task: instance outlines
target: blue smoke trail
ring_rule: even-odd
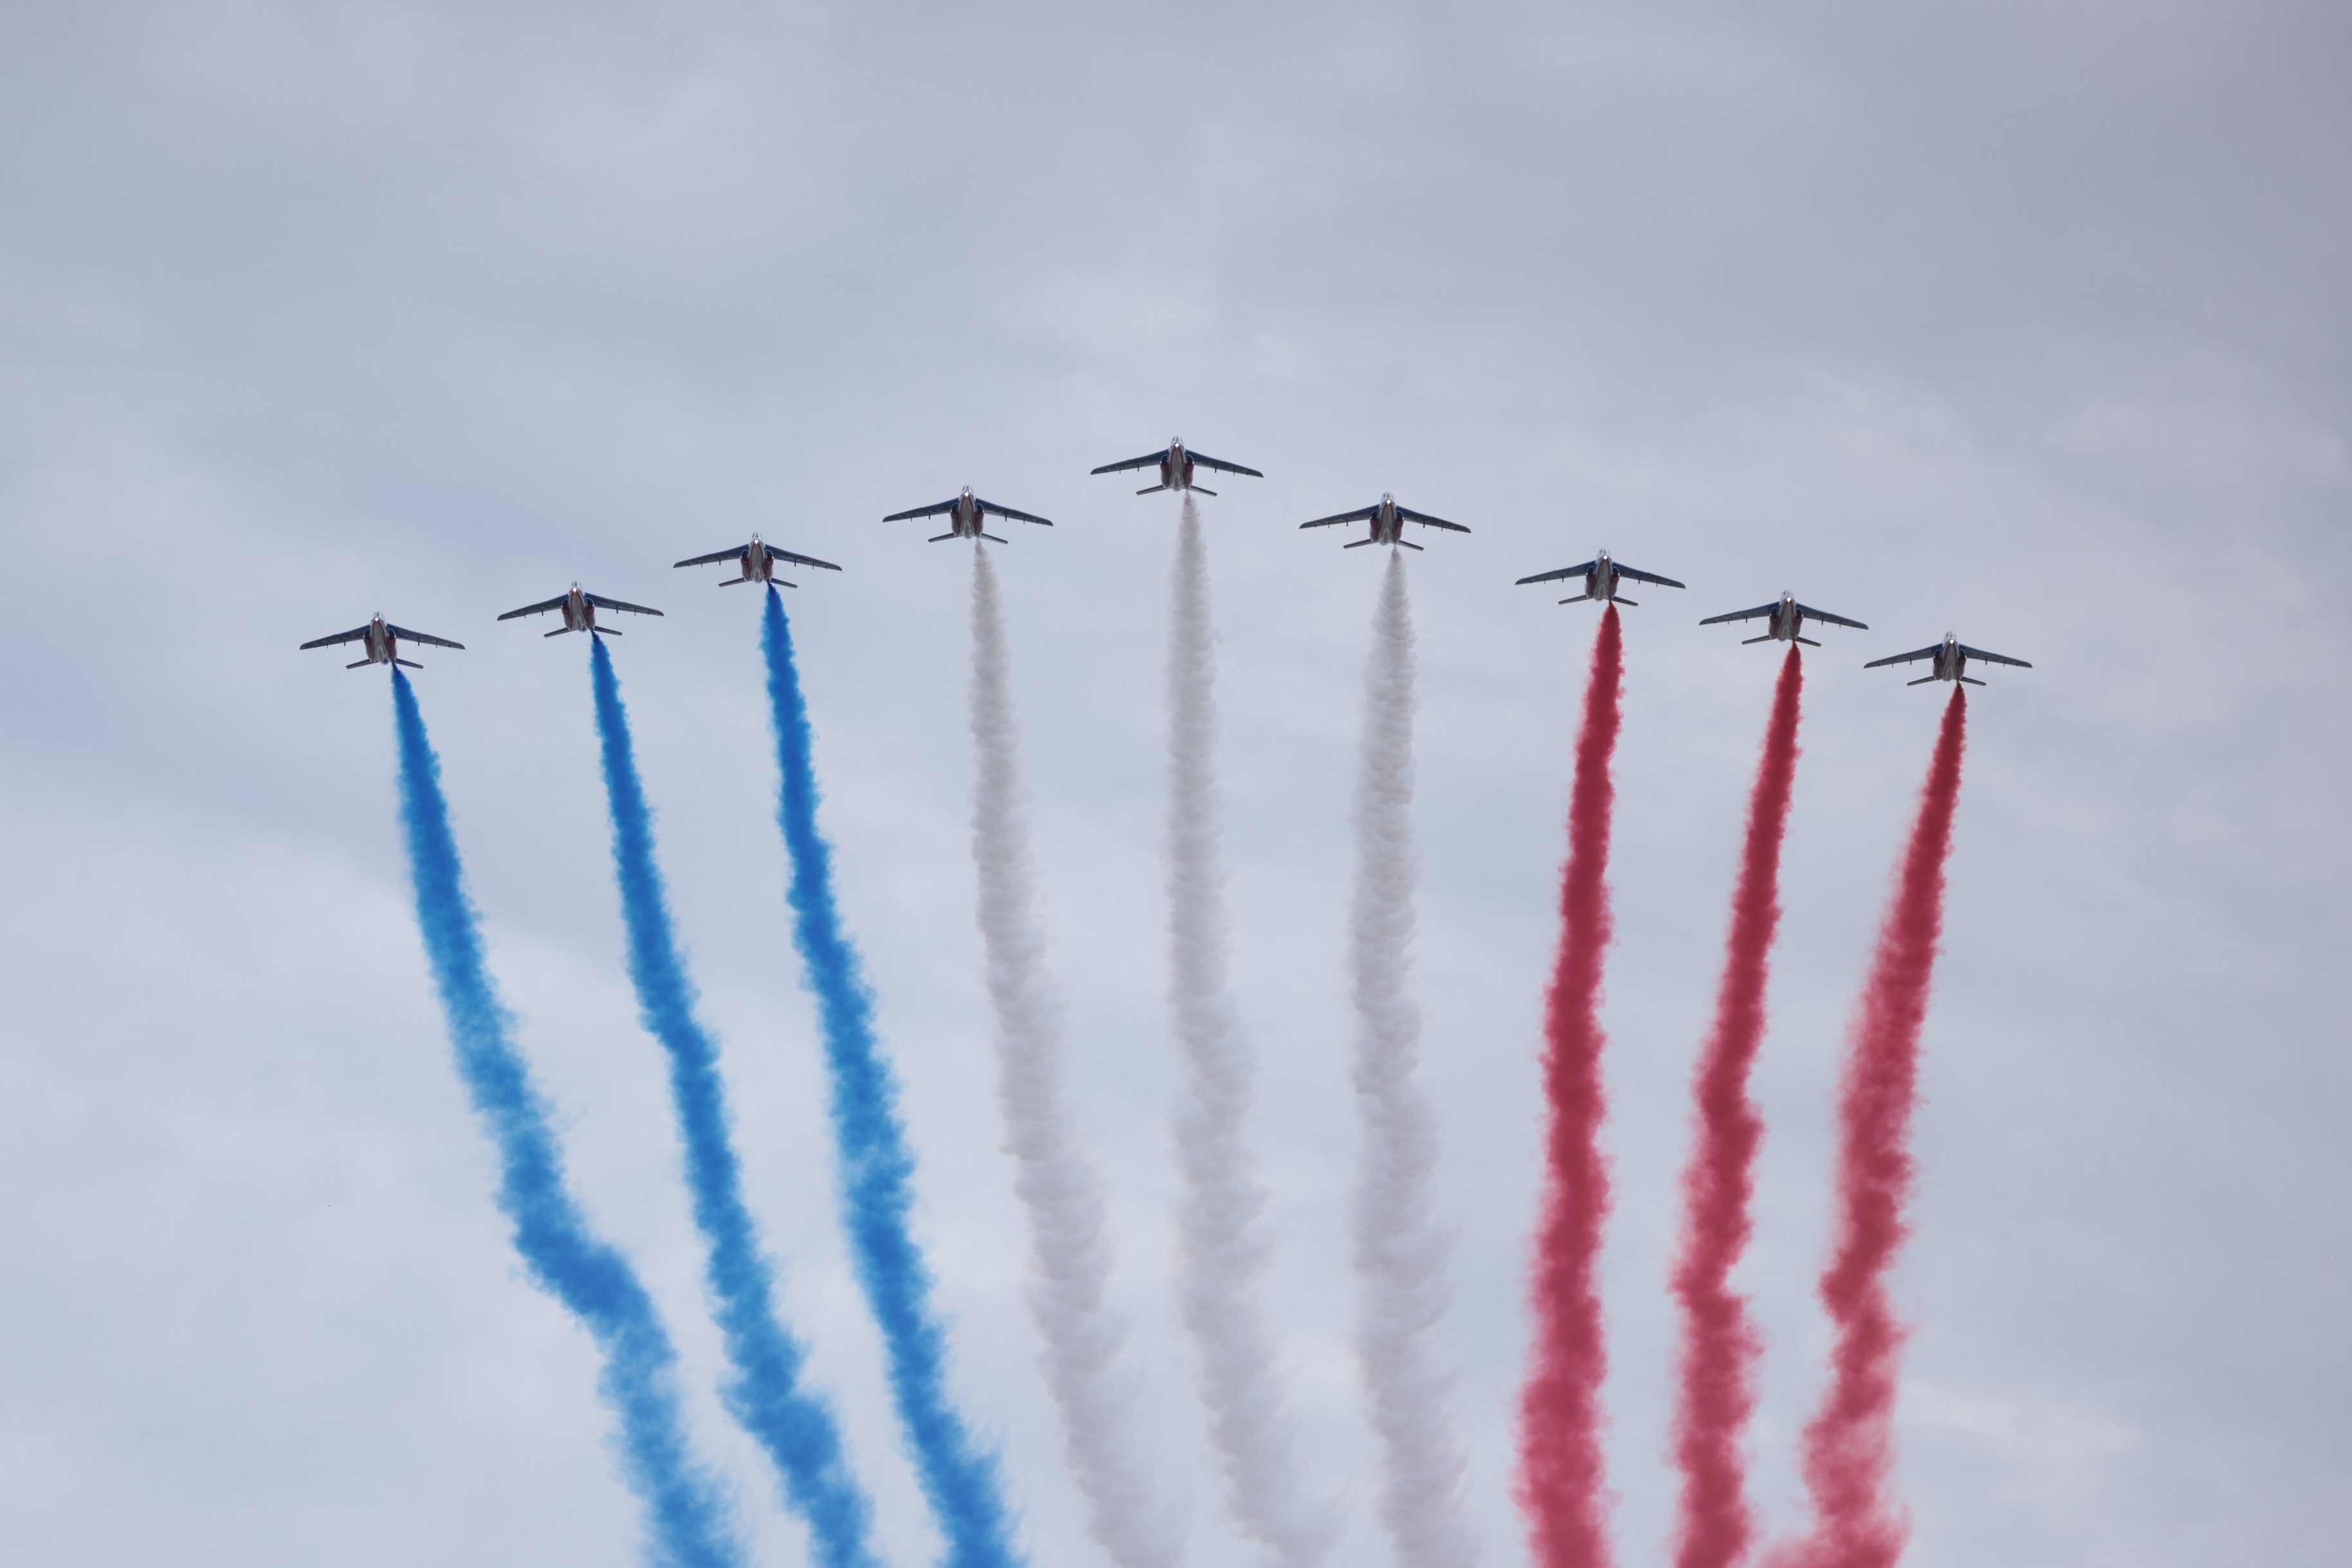
[[[733,1568],[744,1560],[710,1477],[688,1456],[673,1381],[677,1356],[647,1293],[625,1259],[593,1234],[570,1191],[544,1106],[510,1038],[510,1020],[488,974],[476,911],[467,893],[436,756],[408,678],[393,671],[399,754],[401,808],[419,922],[460,1072],[474,1106],[496,1141],[501,1169],[499,1206],[513,1225],[514,1242],[536,1281],[584,1323],[605,1358],[599,1390],[621,1418],[618,1450],[625,1479],[646,1509],[650,1560],[667,1568]]]
[[[806,982],[818,999],[832,1082],[832,1109],[844,1189],[845,1216],[864,1290],[885,1338],[894,1399],[928,1500],[949,1542],[949,1568],[1012,1568],[1024,1561],[1007,1539],[1010,1527],[993,1454],[975,1443],[946,1392],[945,1334],[930,1303],[931,1276],[908,1228],[913,1161],[898,1112],[896,1081],[875,1037],[872,1005],[857,950],[844,933],[833,887],[832,848],[817,828],[812,735],[781,597],[772,585],[767,591],[762,640],[782,781],[778,820],[793,861],[788,899],[795,916],[795,943],[806,965]]]
[[[684,968],[655,854],[652,825],[616,677],[602,638],[596,638],[592,656],[596,716],[614,830],[614,855],[628,941],[629,967],[645,1024],[668,1053],[672,1091],[683,1140],[694,1216],[706,1242],[706,1282],[716,1300],[718,1322],[736,1377],[724,1393],[730,1412],[766,1450],[782,1476],[787,1500],[809,1524],[816,1558],[827,1568],[880,1568],[869,1542],[871,1503],[848,1469],[840,1433],[827,1403],[799,1386],[805,1351],[782,1324],[773,1301],[773,1266],[762,1253],[742,1194],[740,1165],[731,1140],[715,1042],[695,1015],[696,992]]]

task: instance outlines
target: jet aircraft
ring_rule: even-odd
[[[597,624],[595,612],[598,608],[659,617],[663,612],[605,598],[583,591],[576,582],[568,592],[554,599],[510,611],[496,618],[502,621],[560,610],[565,624],[543,635],[550,637],[573,632],[584,632],[598,635],[619,634],[618,629]]]
[[[1618,592],[1619,580],[1629,580],[1680,589],[1686,585],[1677,580],[1626,567],[1613,561],[1609,553],[1602,549],[1591,562],[1519,579],[1516,586],[1582,577],[1585,580],[1584,592],[1560,601],[1564,604],[1585,601],[1608,601],[1633,606],[1638,602],[1622,598]]]
[[[1369,538],[1349,541],[1344,549],[1377,544],[1385,544],[1421,550],[1424,547],[1402,538],[1402,526],[1408,521],[1433,528],[1465,533],[1472,531],[1467,527],[1405,508],[1394,502],[1392,495],[1384,494],[1376,505],[1300,524],[1302,529],[1369,520],[1372,528]]]
[[[975,497],[968,486],[956,498],[931,506],[890,515],[882,519],[887,522],[944,515],[950,517],[950,531],[928,540],[934,543],[961,537],[986,539],[1003,544],[1010,542],[983,531],[984,517],[991,515],[1051,527],[1050,519],[993,504]]]
[[[1703,619],[1702,626],[1769,617],[1766,635],[1745,640],[1743,645],[1776,640],[1790,641],[1818,647],[1820,643],[1801,634],[1806,619],[1867,631],[1867,624],[1806,606],[1795,601],[1792,593],[1785,592],[1778,602],[1739,612],[1727,613]]]
[[[1931,674],[1906,684],[1915,685],[1943,680],[1981,685],[1986,683],[1964,674],[1969,659],[2027,668],[2032,667],[2028,662],[1960,644],[1954,634],[1948,633],[1941,643],[1919,650],[1868,662],[1864,668],[1873,668],[1924,659],[1934,660]]]
[[[1188,451],[1179,437],[1163,452],[1100,466],[1091,471],[1093,476],[1157,465],[1160,475],[1160,484],[1139,490],[1138,495],[1150,494],[1163,490],[1196,490],[1201,494],[1214,496],[1218,493],[1194,484],[1195,465],[1217,471],[1263,478],[1262,472]]]
[[[305,650],[360,641],[364,644],[365,657],[346,666],[357,669],[375,663],[415,668],[423,667],[412,661],[399,657],[398,644],[401,640],[454,649],[463,650],[463,643],[397,627],[386,622],[379,612],[365,625],[342,633],[316,639],[299,645]]]
[[[749,545],[696,557],[674,563],[676,569],[731,560],[739,563],[740,576],[721,580],[720,586],[773,581],[788,587],[798,585],[774,576],[775,564],[780,560],[819,569],[841,570],[837,564],[766,546],[755,532]]]

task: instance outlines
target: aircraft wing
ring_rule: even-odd
[[[1725,613],[1703,619],[1700,624],[1705,625],[1716,624],[1769,616],[1779,609],[1779,601],[1745,611]]]
[[[1108,465],[1090,470],[1092,476],[1156,466],[1165,459],[1167,453],[1163,451],[1131,459]]]
[[[1188,454],[1198,465],[1223,472],[1251,476],[1264,477],[1263,474],[1255,469],[1206,456],[1196,451]]]
[[[1821,622],[1841,625],[1855,629],[1868,630],[1867,624],[1811,608],[1800,603],[1794,607],[1806,618]]]
[[[1053,526],[1049,519],[975,498],[975,503],[983,513],[992,514],[1011,519],[1026,521],[1043,526]]]
[[[957,504],[956,498],[932,506],[908,510],[883,517],[882,521],[892,521],[906,520],[945,514],[952,511]]]
[[[1580,565],[1558,570],[1517,580],[1516,585],[1523,585],[1566,580],[1570,578],[1589,576],[1598,565],[1597,560]]]
[[[1306,528],[1343,524],[1355,521],[1370,519],[1378,514],[1379,508],[1376,505],[1351,511],[1302,523],[1299,528]]]
[[[744,558],[750,547],[746,546],[719,551],[678,561],[673,565],[679,568],[714,563],[726,560],[740,560]]]
[[[1864,667],[1872,668],[1936,657],[1943,651],[1943,644],[1939,643],[1916,651],[1896,655],[1893,655],[1868,662]]]
[[[1612,562],[1615,575],[1639,581],[1681,589],[1686,585],[1669,578],[1643,571]]]
[[[657,616],[664,614],[656,610],[612,600],[591,593],[583,596],[593,604],[602,608],[617,612],[625,612]]]
[[[1428,515],[1423,514],[1401,507],[1396,509],[1401,518],[1427,526],[1467,533],[1471,531],[1466,527]]]
[[[779,549],[763,543],[762,547],[771,560],[782,560],[800,565],[827,570],[841,570],[840,567],[836,564]]]
[[[1958,651],[1969,658],[2021,667],[2032,667],[2028,662],[1983,651],[1964,645],[1959,645]]]
[[[396,637],[406,641],[463,651],[464,644],[452,641],[415,632],[387,623],[387,631]]]
[[[363,639],[369,631],[369,626],[362,626],[346,632],[320,638],[299,644],[299,650],[305,650],[338,644]]]
[[[566,595],[560,595],[548,601],[511,611],[499,615],[497,619],[502,621],[561,609],[565,602]]]

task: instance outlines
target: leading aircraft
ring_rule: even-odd
[[[988,502],[974,496],[969,487],[963,488],[956,498],[931,506],[889,515],[881,520],[887,522],[942,515],[950,517],[950,532],[931,538],[928,542],[940,542],[950,538],[968,538],[986,539],[1000,543],[1010,542],[984,532],[983,520],[988,514],[1052,527],[1049,519]]]
[[[597,624],[595,612],[598,608],[656,616],[663,615],[663,612],[605,598],[583,591],[576,582],[568,592],[554,599],[510,611],[497,617],[501,621],[561,610],[565,624],[543,635],[550,637],[573,632],[585,632],[595,635],[620,634],[617,629]]]
[[[1466,527],[1403,507],[1395,503],[1392,495],[1384,493],[1377,505],[1300,524],[1302,529],[1369,520],[1372,528],[1369,538],[1350,541],[1342,548],[1350,549],[1368,545],[1385,544],[1421,550],[1424,547],[1402,538],[1402,527],[1409,521],[1428,527],[1466,533],[1472,531]]]
[[[1180,438],[1173,439],[1165,451],[1097,467],[1090,472],[1094,476],[1158,465],[1160,483],[1137,491],[1140,495],[1172,489],[1181,491],[1196,490],[1201,494],[1213,496],[1218,493],[1194,484],[1194,466],[1243,476],[1264,477],[1260,471],[1188,451]]]
[[[1517,586],[1582,577],[1585,580],[1584,592],[1559,601],[1564,604],[1586,601],[1615,602],[1633,606],[1638,602],[1619,597],[1618,583],[1622,579],[1681,589],[1686,585],[1675,580],[1633,569],[1615,562],[1604,549],[1592,561],[1517,580]]]
[[[2028,662],[1960,644],[1954,634],[1948,633],[1940,643],[1908,653],[1871,661],[1864,667],[1873,668],[1925,659],[1934,660],[1931,674],[1906,684],[1913,685],[1946,681],[1982,685],[1986,683],[1964,674],[1969,659],[2027,668],[2032,667]]]
[[[362,640],[366,656],[345,666],[355,669],[377,663],[421,669],[419,664],[398,656],[398,646],[400,640],[453,649],[463,650],[464,644],[389,624],[379,612],[365,625],[342,633],[315,639],[299,645],[301,651]]]
[[[1818,647],[1820,643],[1801,634],[1806,619],[1867,631],[1867,624],[1806,606],[1795,601],[1792,593],[1785,591],[1779,601],[1751,609],[1702,619],[1702,626],[1766,617],[1769,618],[1766,635],[1744,640],[1743,645],[1776,640],[1790,641]]]
[[[765,545],[756,532],[748,545],[674,562],[676,569],[731,560],[739,563],[740,576],[721,580],[720,586],[774,581],[787,587],[798,585],[774,576],[775,564],[780,560],[819,569],[841,570],[836,564]]]

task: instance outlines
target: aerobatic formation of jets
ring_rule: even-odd
[[[1196,469],[1263,478],[1260,470],[1207,456],[1174,438],[1164,450],[1094,468],[1093,476],[1156,467],[1160,482],[1139,490],[1138,495],[1171,491],[1216,495],[1195,482]],[[1560,601],[1638,606],[1619,592],[1624,580],[1682,590],[1679,580],[1622,565],[1603,549],[1588,562],[1520,578],[1517,585],[1582,580],[1582,591]],[[1404,507],[1385,493],[1374,505],[1301,523],[1303,529],[1367,522],[1369,535],[1349,540],[1345,549],[1381,544],[1418,550],[1424,547],[1402,537],[1405,524],[1466,534],[1465,526]],[[990,516],[1051,528],[1050,519],[982,499],[966,487],[950,500],[886,516],[886,523],[945,516],[950,528],[928,542],[963,538],[1009,542],[983,528]],[[1822,645],[1802,633],[1807,622],[1867,631],[1866,623],[1807,606],[1787,591],[1775,602],[1704,618],[1699,624],[1710,625],[1763,619],[1767,631],[1747,643],[1779,641]],[[755,533],[749,544],[677,561],[678,568],[732,561],[739,572],[719,584],[757,583],[797,586],[774,573],[778,563],[839,571],[837,564],[768,545]],[[619,629],[597,622],[596,610],[658,616],[663,612],[589,593],[575,583],[566,594],[500,614],[501,622],[560,611],[564,622],[548,637],[576,632],[615,636]],[[380,664],[421,668],[398,653],[401,642],[457,649],[464,644],[392,625],[379,613],[363,626],[299,644],[306,649],[361,642],[366,654],[347,668]],[[1969,660],[2031,669],[2029,662],[1965,645],[1948,632],[1939,643],[1868,662],[1866,669],[1930,659],[1932,672],[1908,685],[1947,682],[1984,685],[1964,672]]]

